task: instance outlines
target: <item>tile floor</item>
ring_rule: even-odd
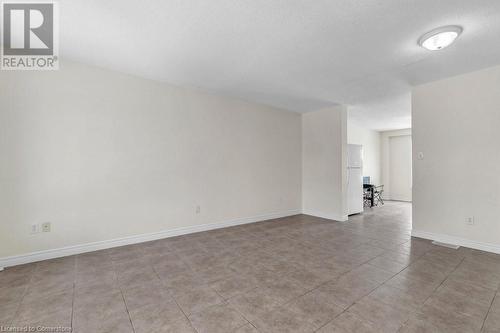
[[[0,273],[0,326],[20,326],[71,327],[73,332],[134,332],[138,333],[161,332],[446,332],[500,332],[500,256],[463,248],[455,250],[434,246],[427,241],[410,238],[411,205],[403,203],[389,202],[384,206],[369,210],[363,215],[351,217],[351,223],[339,223],[303,215],[189,235],[9,268]]]

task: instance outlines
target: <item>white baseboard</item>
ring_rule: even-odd
[[[23,264],[73,255],[100,250],[127,245],[135,244],[150,241],[193,233],[240,225],[301,214],[301,210],[291,210],[289,211],[266,214],[258,216],[235,219],[221,222],[184,227],[157,232],[102,241],[83,244],[53,249],[34,252],[26,254],[8,257],[0,258],[0,272],[4,267],[8,267]]]
[[[316,211],[308,210],[303,210],[302,213],[303,214],[321,218],[338,221],[340,222],[344,222],[348,220],[348,216],[346,215],[340,215],[325,213]]]
[[[442,243],[457,245],[464,247],[480,250],[493,253],[500,254],[500,244],[494,244],[479,242],[458,237],[421,231],[412,229],[411,235],[414,237],[422,238],[435,241]]]

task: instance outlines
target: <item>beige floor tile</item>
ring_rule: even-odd
[[[399,329],[398,333],[447,333],[442,327],[438,327],[432,324],[431,322],[412,317]],[[448,331],[449,333],[454,332],[452,331]]]
[[[308,322],[301,320],[294,311],[285,306],[283,307],[279,307],[269,312],[264,313],[262,316],[252,321],[252,323],[260,332],[279,333],[311,333],[315,331],[314,327]]]
[[[0,305],[4,304],[15,303],[19,303],[27,290],[28,286],[20,286],[16,287],[0,287]]]
[[[235,330],[249,323],[244,319],[240,313],[235,310],[228,304],[222,304],[220,305],[215,305],[207,308],[188,317],[191,323],[198,333],[215,333],[234,332]]]
[[[120,287],[124,289],[131,288],[139,285],[146,284],[153,284],[161,282],[159,278],[152,268],[144,270],[131,271],[126,273],[117,273],[117,280]]]
[[[408,253],[404,251],[406,250],[398,249],[400,250],[394,250],[388,251],[382,254],[380,257],[386,258],[398,263],[403,264],[407,266],[409,265],[413,262],[419,259],[423,254],[421,255],[417,255],[412,253]]]
[[[179,327],[186,326],[182,324],[186,318],[184,314],[174,300],[170,300],[159,304],[146,305],[142,307],[129,310],[131,320],[136,333],[165,332],[172,330],[178,325]],[[174,325],[173,323],[179,323]]]
[[[413,311],[400,307],[394,307],[384,303],[368,298],[364,298],[359,301],[349,308],[349,312],[350,312],[364,319],[365,321],[374,323],[384,332],[396,332],[410,317]]]
[[[98,316],[87,317],[83,316],[74,316],[73,321],[73,326],[74,332],[81,333],[95,332],[118,333],[132,333],[133,329],[127,312],[123,311],[116,312],[107,312]]]
[[[466,283],[477,285],[481,287],[490,289],[494,291],[498,290],[500,285],[500,276],[488,269],[480,266],[467,266],[463,263],[450,275],[450,279],[461,282]]]
[[[157,283],[140,285],[123,290],[122,290],[124,299],[126,304],[129,311],[135,309],[148,305],[158,305],[172,301],[172,298],[165,287],[161,283]]]
[[[286,261],[280,260],[275,260],[275,261],[265,264],[266,267],[272,272],[276,274],[281,276],[285,276],[299,269],[300,268],[296,265],[292,263]]]
[[[23,272],[23,270],[13,270],[8,268],[0,273],[0,290],[5,289],[24,287],[28,285],[31,279],[32,275],[32,269],[26,273]]]
[[[391,306],[404,309],[410,311],[416,311],[425,301],[428,297],[428,295],[417,292],[409,292],[396,288],[386,285],[382,285],[376,289],[366,297],[373,300],[384,303]]]
[[[476,317],[482,320],[486,317],[491,304],[466,295],[463,295],[449,288],[440,288],[425,302],[425,305],[430,305],[447,311]]]
[[[395,273],[376,267],[372,265],[366,264],[362,264],[364,265],[359,266],[345,275],[347,276],[358,277],[362,277],[365,279],[374,281],[378,283],[382,283],[390,279]]]
[[[371,265],[376,267],[393,273],[396,274],[405,269],[408,265],[409,264],[401,263],[390,258],[388,258],[384,256],[379,256],[369,261],[367,264]]]
[[[298,317],[302,322],[306,322],[312,326],[316,330],[323,326],[345,310],[340,307],[335,305],[327,299],[327,297],[317,290],[300,297],[286,304],[285,307],[296,313]]]
[[[61,314],[69,309],[69,313],[71,313],[73,297],[73,290],[69,291],[65,291],[44,296],[34,295],[24,296],[17,313],[16,320],[22,321],[24,322],[33,318],[39,318],[48,316],[56,313]]]
[[[403,290],[411,294],[420,293],[426,296],[426,298],[429,297],[440,284],[440,283],[436,281],[431,282],[412,278],[407,275],[408,274],[399,273],[385,283],[386,285]]]
[[[75,283],[74,292],[75,298],[81,297],[85,295],[89,295],[86,297],[93,297],[93,295],[98,295],[96,296],[102,295],[119,292],[120,290],[116,279],[94,279],[89,281],[85,281],[83,284]]]
[[[328,276],[326,276],[314,273],[313,271],[305,267],[288,274],[284,278],[294,283],[304,287],[305,289],[310,290],[314,289],[318,287],[322,284],[332,279]]]
[[[13,321],[12,326],[17,327],[55,327],[63,327],[67,329],[71,327],[71,307],[57,312],[52,312],[48,314],[42,315],[38,315],[32,314],[28,316],[18,317]]]
[[[203,283],[207,284],[215,282],[224,279],[226,279],[234,275],[234,271],[228,267],[224,266],[211,266],[206,268],[198,269],[194,270],[199,277]]]
[[[490,311],[488,314],[483,327],[483,332],[488,333],[492,332],[491,333],[495,332],[496,333],[500,332],[500,311]]]
[[[317,331],[319,333],[377,333],[384,332],[378,327],[372,323],[368,322],[352,313],[348,311],[341,314],[336,318],[332,321]]]
[[[91,323],[102,318],[107,318],[117,313],[125,313],[127,309],[120,291],[111,293],[98,295],[94,294],[80,296],[75,297],[73,305],[73,316],[74,320],[84,323]]]
[[[25,297],[44,297],[48,295],[62,293],[60,292],[68,291],[72,290],[74,286],[74,282],[73,278],[69,278],[65,275],[60,276],[45,276],[38,279],[33,278],[31,282],[28,286]]]
[[[311,272],[328,280],[335,279],[357,266],[357,265],[351,263],[334,257],[332,257],[325,259],[319,259],[312,261],[304,263],[304,266]]]
[[[253,266],[252,271],[248,272],[246,276],[247,276],[255,280],[259,285],[263,285],[271,283],[282,277],[270,271],[268,268],[261,265],[255,265],[257,266]]]
[[[381,284],[370,280],[365,280],[359,277],[356,278],[342,279],[329,282],[319,287],[318,290],[323,293],[328,299],[344,309],[346,309],[358,300],[367,295]]]
[[[484,318],[482,319],[448,311],[445,309],[431,305],[426,305],[419,309],[419,310],[415,316],[416,320],[421,322],[423,321],[434,327],[436,327],[443,332],[462,332],[466,333],[471,332],[479,332],[482,326]]]
[[[306,293],[307,289],[302,286],[295,283],[291,281],[284,279],[279,279],[265,285],[263,288],[267,294],[276,299],[282,304],[283,304],[293,299]]]
[[[265,290],[261,288],[258,288],[251,291],[241,295],[231,298],[228,302],[231,306],[239,312],[247,319],[251,321],[263,316],[264,314],[273,310],[280,305],[280,301],[267,294]]]
[[[7,326],[11,325],[19,305],[18,303],[8,303],[4,304],[0,303],[0,326]]]
[[[256,280],[242,275],[233,274],[233,275],[227,278],[219,280],[208,285],[217,292],[221,296],[226,299],[228,299],[251,290],[257,287],[257,283]]]
[[[178,293],[201,287],[206,285],[200,277],[191,270],[166,278],[161,278],[162,282],[168,290],[172,293]]]
[[[402,276],[407,276],[408,278],[415,279],[423,281],[434,284],[441,284],[451,273],[453,269],[450,269],[438,266],[426,260],[419,259],[403,270],[403,271],[398,274]]]
[[[181,308],[185,314],[189,316],[194,313],[198,312],[210,306],[219,304],[223,303],[224,299],[213,290],[207,286],[203,287],[194,288],[189,290],[184,290],[173,295],[177,303]]]
[[[17,311],[17,313],[13,321],[13,326],[39,326],[62,326],[66,327],[71,326],[73,292],[66,291],[41,297],[36,296],[24,297]]]
[[[492,312],[500,314],[500,290],[499,290],[496,295],[490,309]]]
[[[257,329],[250,323],[247,324],[241,327],[234,331],[234,333],[258,333]]]
[[[440,292],[442,290],[450,290],[465,297],[470,298],[479,303],[490,304],[495,296],[495,292],[489,289],[478,286],[473,284],[460,282],[460,281],[449,279],[447,279],[437,290],[436,292]]]

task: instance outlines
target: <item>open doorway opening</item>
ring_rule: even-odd
[[[349,186],[363,187],[362,195],[363,207],[360,211],[352,211],[349,220],[370,220],[383,218],[392,221],[403,229],[409,232],[411,228],[412,172],[412,144],[411,129],[405,129],[385,131],[378,131],[362,127],[348,122],[347,136],[348,148],[357,148],[348,150],[349,154],[354,150],[361,149],[361,160],[362,170],[359,174],[351,171],[353,166],[348,163]],[[351,190],[348,194],[348,207],[356,206],[351,202],[361,200],[358,195],[352,195],[358,192]],[[353,180],[351,175],[356,175],[359,179]]]

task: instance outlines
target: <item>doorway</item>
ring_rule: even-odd
[[[405,201],[412,202],[412,146],[411,135],[402,135],[400,136],[391,136],[389,139],[389,163],[390,185],[389,191],[391,200]]]

